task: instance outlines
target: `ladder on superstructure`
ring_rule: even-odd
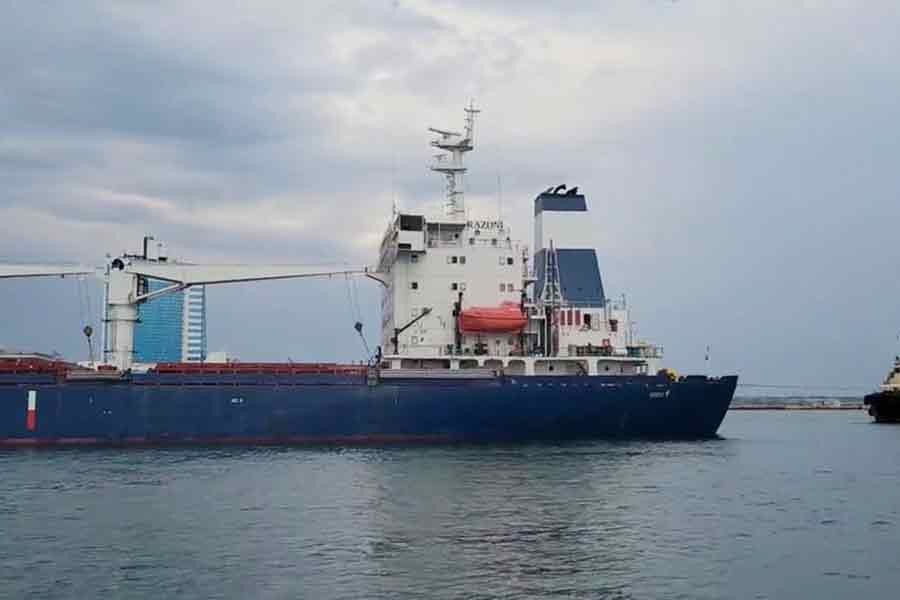
[[[444,211],[446,216],[456,219],[465,219],[464,187],[464,175],[468,169],[464,166],[464,154],[474,149],[474,116],[481,111],[475,108],[473,101],[464,109],[466,113],[464,134],[448,130],[429,128],[431,132],[436,133],[439,137],[431,142],[432,146],[446,152],[435,156],[435,161],[429,168],[434,171],[443,174],[446,180],[446,197],[444,205]]]

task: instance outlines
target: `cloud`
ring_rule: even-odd
[[[409,210],[438,205],[443,184],[428,169],[427,126],[461,126],[461,106],[473,96],[482,108],[467,181],[470,209],[484,215],[497,212],[499,177],[504,215],[522,240],[530,239],[529,204],[536,192],[561,181],[585,189],[593,212],[583,226],[596,240],[608,289],[628,291],[643,336],[664,342],[677,369],[698,369],[706,344],[714,345],[718,367],[756,379],[861,384],[879,379],[898,322],[895,232],[900,188],[892,163],[900,138],[894,114],[900,88],[896,70],[898,7],[887,1],[855,6],[816,2],[727,4],[663,1],[580,3],[463,1],[399,0],[379,2],[137,3],[14,3],[0,27],[0,210],[2,258],[99,261],[105,252],[136,247],[145,232],[167,240],[173,252],[196,260],[282,262],[343,259],[371,263],[394,199]],[[301,351],[276,333],[289,321],[320,336],[301,346],[306,359],[358,344],[351,331],[329,337],[326,324],[348,320],[340,305],[344,283],[261,285],[252,295],[225,287],[210,298],[228,311],[210,325],[211,341],[248,356],[278,358]],[[4,324],[0,337],[21,346],[45,346],[61,322],[39,318],[48,305],[27,298],[57,289],[48,283],[0,297],[0,310],[21,311],[23,325]],[[239,318],[259,311],[260,303],[280,306],[279,317]],[[54,346],[72,353],[84,353],[77,339]],[[361,291],[370,306],[378,306],[378,289]],[[873,358],[857,369],[859,353]]]

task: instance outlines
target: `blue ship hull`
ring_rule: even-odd
[[[368,383],[364,375],[198,375],[150,373],[133,375],[126,381],[65,381],[50,375],[0,375],[0,446],[208,444],[366,444],[477,441],[559,440],[612,437],[714,437],[732,399],[738,377],[686,377],[673,382],[663,376],[558,376],[498,377],[485,380],[399,379]]]

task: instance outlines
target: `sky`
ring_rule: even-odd
[[[737,373],[748,383],[871,387],[879,383],[900,346],[900,134],[899,3],[893,2],[635,0],[596,2],[406,0],[83,2],[6,2],[0,28],[0,261],[63,261],[102,264],[105,255],[137,250],[145,233],[167,241],[172,255],[199,262],[372,264],[394,201],[405,210],[425,211],[440,204],[444,182],[425,167],[432,156],[427,126],[462,128],[463,107],[472,98],[479,107],[475,151],[468,156],[467,205],[474,216],[503,217],[523,241],[531,238],[530,205],[537,192],[560,182],[581,187],[591,210],[580,231],[596,246],[608,294],[627,294],[640,337],[664,345],[668,364],[681,372]],[[221,286],[209,289],[209,350],[223,349],[244,360],[360,360],[364,353],[352,324],[361,317],[370,343],[378,343],[378,284],[339,279]],[[81,327],[99,319],[99,284],[55,279],[0,282],[0,346],[87,356]]]

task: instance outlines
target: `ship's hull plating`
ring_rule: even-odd
[[[900,423],[900,392],[893,391],[883,391],[865,396],[863,403],[869,407],[868,412],[874,418],[876,422],[883,423]]]
[[[737,377],[692,377],[673,382],[658,376],[574,377],[507,377],[485,380],[391,380],[369,385],[363,376],[265,376],[253,377],[136,375],[131,382],[58,382],[46,376],[8,378],[0,381],[0,446],[208,444],[368,444],[476,441],[553,440],[607,437],[714,437],[733,397]]]

